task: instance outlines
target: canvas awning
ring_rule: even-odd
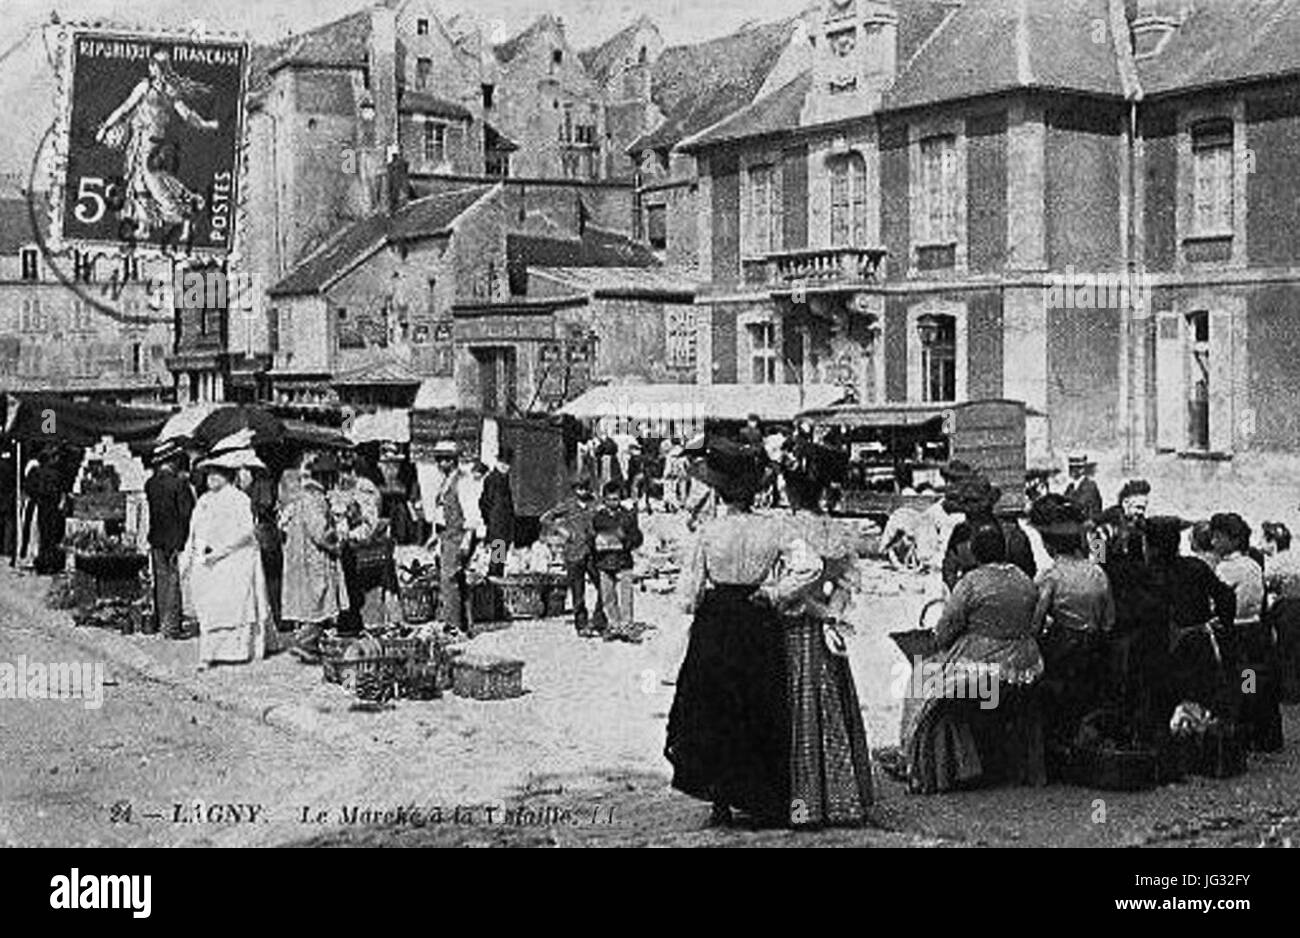
[[[592,389],[563,407],[560,412],[582,420],[613,419],[633,423],[639,420],[650,422],[701,423],[706,420],[743,421],[752,413],[765,421],[789,421],[805,410],[827,408],[845,397],[845,388],[828,385],[742,385],[646,384],[642,385],[612,385]]]
[[[19,395],[9,398],[6,431],[7,435],[20,441],[61,442],[81,446],[93,445],[105,437],[112,437],[115,441],[138,445],[155,439],[170,415],[164,411],[71,401],[61,397],[42,395]]]
[[[896,404],[892,405],[872,405],[811,408],[798,414],[799,420],[808,420],[819,426],[830,426],[862,428],[912,427],[924,425],[937,420],[941,421],[946,413],[952,410],[951,406],[924,404]]]
[[[352,421],[347,431],[348,438],[356,445],[372,442],[388,442],[405,444],[410,442],[410,412],[405,409],[393,409],[357,415]]]

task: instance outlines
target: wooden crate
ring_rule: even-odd
[[[456,658],[453,664],[453,690],[457,696],[480,700],[495,700],[515,698],[523,695],[522,676],[524,662],[495,656],[466,654]]]

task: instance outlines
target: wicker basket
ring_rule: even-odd
[[[436,584],[417,581],[399,589],[399,599],[404,621],[409,624],[424,624],[434,619],[437,613],[439,589]]]
[[[147,567],[149,560],[147,555],[140,553],[114,554],[84,553],[75,553],[74,564],[76,569],[99,579],[117,581],[129,580],[137,576]]]
[[[1159,781],[1159,763],[1157,751],[1150,749],[1123,749],[1105,747],[1080,753],[1076,770],[1078,783],[1086,786],[1109,791],[1139,791],[1155,788]]]
[[[543,580],[544,614],[546,618],[558,618],[566,615],[569,590],[567,576],[563,574],[542,574]]]
[[[341,664],[345,653],[357,639],[351,638],[341,638],[330,635],[320,637],[319,644],[323,667],[323,676],[326,683],[342,683],[343,676]]]
[[[546,585],[542,579],[534,575],[492,578],[488,581],[500,591],[506,615],[512,619],[533,619],[545,617],[547,608],[545,596]]]
[[[480,700],[498,700],[518,697],[523,694],[522,681],[523,662],[489,655],[462,655],[453,662],[453,688],[457,696]]]

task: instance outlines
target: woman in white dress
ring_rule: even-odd
[[[251,449],[230,451],[201,463],[199,469],[207,472],[208,490],[199,498],[191,522],[191,528],[184,561],[188,569],[195,610],[200,626],[199,671],[220,663],[245,663],[263,658],[271,614],[252,508],[248,496],[233,484],[238,469],[264,467]]]

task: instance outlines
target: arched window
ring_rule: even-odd
[[[859,153],[851,153],[832,158],[829,163],[831,182],[830,238],[832,246],[866,246],[867,234],[867,175],[865,158]]]

